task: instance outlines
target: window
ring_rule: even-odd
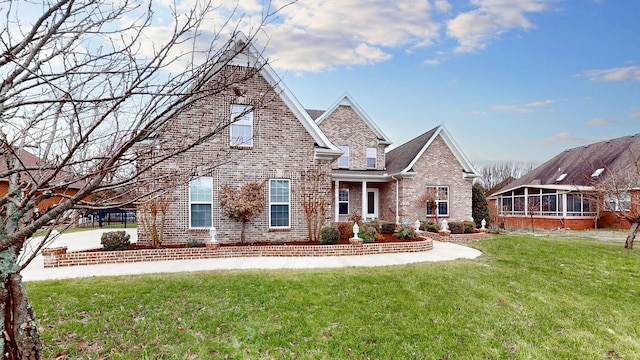
[[[372,148],[368,147],[367,149],[366,147],[366,167],[369,169],[375,169],[376,167],[377,152],[377,148]]]
[[[253,147],[253,111],[251,106],[247,105],[237,105],[235,104],[231,106],[230,145],[236,147]]]
[[[190,201],[190,228],[210,228],[212,225],[212,194],[213,190],[212,179],[211,177],[202,177],[194,179],[190,183],[189,191]]]
[[[449,198],[449,186],[428,186],[425,195],[427,198],[427,207],[426,212],[427,216],[448,216],[449,214],[448,210]]]
[[[605,205],[609,210],[614,211],[626,211],[630,210],[631,200],[630,192],[624,191],[614,193],[606,194],[605,197]]]
[[[340,215],[344,215],[349,214],[349,189],[339,189],[338,201],[339,213]]]
[[[286,228],[290,227],[290,180],[286,179],[271,179],[269,187],[269,208],[270,228]]]
[[[339,147],[343,152],[343,153],[338,159],[338,167],[341,168],[349,168],[349,146],[339,146]]]
[[[602,168],[599,168],[595,170],[591,175],[591,177],[597,177],[602,174],[602,172],[606,169]]]

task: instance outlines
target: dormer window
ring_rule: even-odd
[[[338,160],[338,167],[341,168],[349,168],[349,146],[343,145],[342,146],[338,146],[343,152],[343,153]]]
[[[366,148],[366,165],[367,169],[375,169],[377,165],[377,148],[373,148],[370,147]]]
[[[253,147],[253,108],[249,105],[244,105],[232,104],[231,107],[230,141],[230,145],[234,147]]]
[[[591,175],[591,177],[597,177],[602,174],[602,172],[606,169],[602,168],[598,168],[598,169],[594,171]]]

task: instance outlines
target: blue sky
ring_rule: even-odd
[[[602,140],[640,132],[640,5],[637,0],[548,0],[402,1],[405,7],[401,9],[393,1],[336,0],[318,1],[302,0],[282,11],[278,20],[264,28],[270,37],[266,52],[272,65],[305,108],[326,109],[344,93],[349,93],[388,136],[398,145],[443,123],[474,163],[489,161],[534,161],[541,163],[566,149]]]
[[[347,92],[392,140],[396,146],[440,124],[444,124],[473,163],[522,161],[542,163],[565,149],[640,132],[640,0],[300,0],[283,8],[258,33],[258,48],[265,47],[265,56],[293,93],[307,109],[326,109]],[[211,17],[210,29],[218,29],[226,11],[234,10],[239,29],[250,34],[257,28],[266,3],[276,9],[288,0],[222,0]],[[179,9],[188,9],[197,0],[185,0],[175,3]],[[206,43],[209,29],[203,29],[201,40]],[[171,6],[174,1],[160,0],[159,4]],[[163,18],[155,19],[162,26]]]

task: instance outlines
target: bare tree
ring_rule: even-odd
[[[488,191],[494,190],[505,182],[510,180],[519,178],[536,167],[538,165],[534,162],[493,162],[483,166],[478,166],[482,175],[482,177],[480,181],[483,187]]]
[[[326,172],[321,171],[319,168],[312,168],[301,174],[301,191],[303,206],[308,228],[308,241],[320,241],[320,231],[323,225],[326,221],[327,212],[331,204],[331,191],[330,186],[331,182],[330,175]]]
[[[241,243],[245,242],[245,234],[246,224],[253,220],[261,214],[265,207],[264,182],[250,182],[237,189],[225,184],[221,189],[219,194],[221,211],[223,215],[242,224],[241,231]]]
[[[198,99],[215,95],[252,76],[258,68],[228,77],[217,76],[235,55],[245,50],[253,36],[278,11],[266,7],[261,20],[246,37],[249,41],[227,41],[236,37],[239,20],[235,14],[224,14],[228,21],[213,34],[203,31],[205,25],[211,30],[211,14],[220,10],[209,3],[197,3],[185,12],[171,11],[173,21],[162,29],[163,43],[151,41],[155,30],[154,5],[122,0],[113,2],[61,0],[41,2],[6,1],[0,8],[1,27],[0,32],[0,162],[0,178],[8,182],[8,193],[0,197],[0,323],[3,335],[0,339],[0,352],[10,359],[36,359],[41,357],[41,346],[33,311],[28,302],[20,271],[46,243],[30,244],[37,250],[20,265],[18,259],[28,239],[40,228],[59,219],[68,210],[112,207],[143,200],[132,191],[109,191],[130,187],[140,181],[154,181],[155,175],[146,177],[146,172],[155,165],[204,142],[220,133],[229,122],[212,129],[202,129],[195,140],[186,140],[180,146],[158,152],[151,148],[150,138],[174,115]],[[57,199],[56,203],[33,216],[34,209],[48,199]],[[40,160],[34,163],[24,161],[27,149]],[[145,157],[145,166],[134,168],[139,154]],[[93,201],[92,194],[101,193],[110,195],[97,197],[102,202]],[[160,190],[153,190],[148,196],[156,196]]]

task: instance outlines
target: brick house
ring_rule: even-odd
[[[461,221],[471,219],[471,186],[474,178],[479,176],[464,153],[460,149],[444,126],[439,126],[387,152],[391,141],[349,95],[344,95],[327,110],[317,117],[316,121],[331,141],[343,151],[343,155],[332,164],[332,176],[334,199],[334,221],[347,221],[352,214],[358,214],[367,219],[376,219],[399,223],[408,222],[412,224],[415,220],[442,219]],[[418,201],[426,191],[432,191],[436,197],[432,207]],[[317,115],[319,111],[310,111]]]
[[[595,143],[566,150],[518,179],[512,181],[488,197],[490,204],[495,207],[498,216],[497,221],[507,226],[520,227],[533,227],[545,229],[566,228],[579,230],[597,228],[617,228],[628,229],[630,225],[621,215],[631,215],[640,213],[640,156],[640,135],[632,135]]]
[[[269,65],[253,53],[237,55],[219,76],[232,77],[234,73],[244,73],[249,65],[258,70],[254,76],[213,97],[199,99],[176,115],[154,138],[161,152],[163,147],[171,148],[203,127],[214,127],[224,123],[231,123],[220,134],[169,161],[155,165],[153,171],[157,173],[189,173],[189,179],[172,191],[164,228],[164,244],[183,243],[189,239],[208,240],[210,227],[216,227],[218,241],[225,243],[238,242],[241,224],[223,217],[219,207],[218,190],[225,185],[242,185],[251,181],[265,182],[266,208],[256,219],[246,225],[246,236],[249,241],[273,242],[307,239],[308,227],[303,208],[303,179],[305,172],[314,171],[331,176],[317,189],[319,193],[333,194],[333,200],[324,222],[327,226],[333,221],[346,220],[353,213],[365,214],[369,218],[394,221],[425,219],[426,211],[415,204],[415,197],[429,186],[441,190],[443,198],[438,200],[440,215],[455,220],[467,220],[471,215],[471,183],[473,178],[479,176],[444,127],[440,126],[385,154],[391,141],[347,94],[325,111],[305,110]],[[145,244],[151,237],[143,227],[138,226],[138,241]],[[214,166],[203,166],[220,157],[226,160]]]

